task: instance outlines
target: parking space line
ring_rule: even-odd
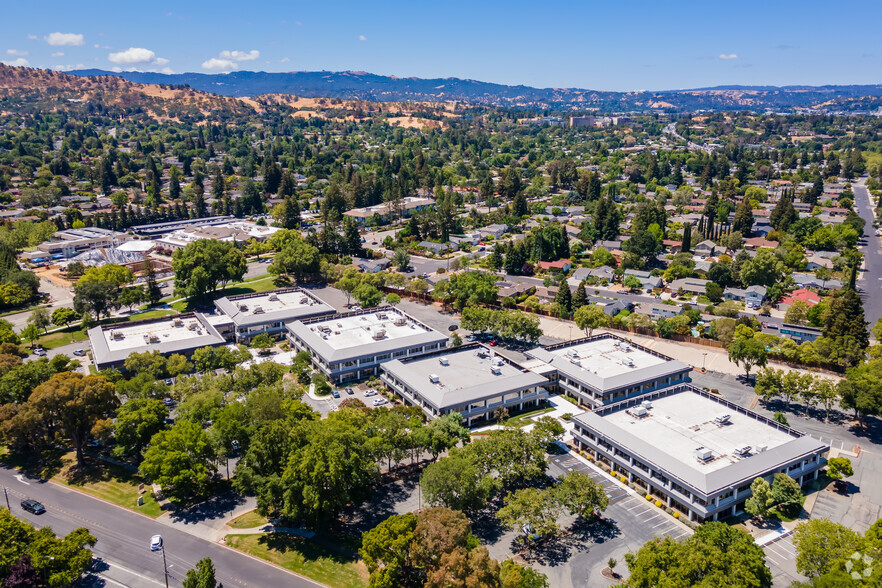
[[[766,553],[766,557],[776,564],[776,565],[780,566],[782,563],[768,553]]]
[[[656,514],[640,522],[646,523],[662,515],[660,513],[656,513]]]
[[[662,522],[658,524],[653,526],[653,529],[663,525],[669,524],[669,521],[665,520],[662,521]]]
[[[793,550],[789,549],[786,545],[781,545],[779,541],[774,544],[776,548],[789,554],[795,558],[796,554],[795,549]]]
[[[785,561],[788,560],[792,559],[792,558],[785,554],[780,553],[779,551],[772,548],[772,546],[768,546],[769,551],[773,552],[774,553],[779,557],[783,558]]]
[[[630,513],[630,511],[632,511],[637,508],[645,506],[644,504],[640,503],[639,503],[634,506],[628,509]]]

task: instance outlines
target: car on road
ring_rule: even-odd
[[[150,551],[159,551],[163,546],[163,539],[161,535],[153,535],[150,540]]]
[[[348,395],[353,395],[354,393],[354,391],[352,387],[346,387],[345,390]]]
[[[335,390],[332,391],[332,395],[333,397],[338,399],[341,397],[339,391],[335,389]]]
[[[448,326],[448,331],[452,332],[457,330],[457,325],[453,324]]]
[[[40,347],[36,347],[38,348],[33,349],[33,354],[37,356],[43,357],[47,355],[47,351]]]
[[[494,347],[497,345],[497,341],[495,339],[491,339],[488,343],[489,346]]]
[[[365,397],[369,397],[374,396],[378,394],[376,390],[372,389],[368,389],[365,393]]]
[[[73,351],[73,355],[76,356],[84,356],[86,355],[86,351],[83,349],[77,349]]]
[[[373,401],[373,406],[381,406],[387,404],[388,401],[384,398],[378,398]]]
[[[46,509],[43,504],[35,500],[31,499],[23,499],[20,503],[21,508],[26,511],[36,515],[40,515],[46,512]]]
[[[175,402],[173,398],[168,397],[164,399],[163,400],[163,401],[166,407],[170,407],[174,406]]]

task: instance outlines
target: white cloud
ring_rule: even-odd
[[[97,43],[96,43],[92,46],[96,49],[103,49],[108,50],[112,49],[112,47],[104,45],[101,45]]]
[[[49,68],[58,71],[68,71],[77,69],[81,69],[85,67],[82,63],[72,65],[71,64],[65,65],[55,65]]]
[[[164,66],[170,63],[168,59],[157,57],[154,51],[144,48],[138,48],[132,47],[126,50],[109,54],[108,59],[113,63],[127,65],[147,65]]]
[[[38,36],[37,35],[29,34],[27,35],[27,39],[32,40],[38,40]]]
[[[201,64],[202,69],[225,71],[231,71],[236,69],[236,63],[228,59],[210,58]]]
[[[248,52],[233,50],[235,51],[221,51],[218,56],[219,59],[225,60],[229,60],[238,62],[255,60],[259,58],[260,54],[259,50],[252,50]]]
[[[290,58],[288,57],[284,57],[279,60],[280,63],[285,63],[290,62]]]
[[[358,38],[359,41],[367,41],[367,37],[363,35],[359,35]]]
[[[6,65],[11,66],[25,67],[30,65],[28,60],[22,57],[11,61],[5,60],[0,62]]]
[[[56,46],[81,46],[84,42],[84,35],[80,34],[54,32],[43,38],[49,45]]]
[[[63,52],[55,52],[50,55],[53,57],[60,57],[65,55],[65,53]]]
[[[8,55],[24,57],[29,55],[28,51],[13,49],[8,49],[6,52]]]
[[[719,55],[719,59],[724,60],[733,60],[738,58],[737,54],[732,53],[730,54],[721,54]]]

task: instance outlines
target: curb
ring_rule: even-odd
[[[276,568],[304,580],[317,586],[325,587],[328,586],[313,579],[293,571],[268,560],[255,556],[237,548],[227,545],[224,538],[215,541],[216,545],[243,555],[251,559]]]

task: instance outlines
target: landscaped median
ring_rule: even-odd
[[[257,534],[230,534],[225,537],[226,545],[322,583],[335,588],[362,588],[368,585],[369,574],[365,565],[354,555],[348,555],[342,551],[334,551],[321,545],[314,540],[287,533],[259,533]]]

